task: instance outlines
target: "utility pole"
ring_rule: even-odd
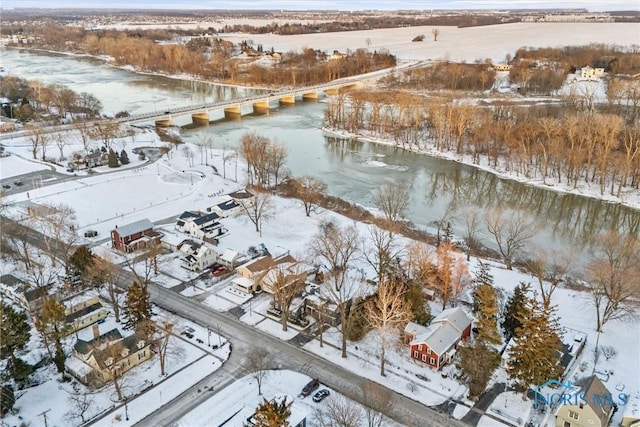
[[[52,409],[48,409],[37,415],[39,416],[43,416],[44,420],[44,426],[47,427],[48,427],[46,413],[50,411]]]

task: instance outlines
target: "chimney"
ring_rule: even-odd
[[[93,332],[93,336],[95,340],[96,339],[99,338],[100,334],[99,330],[99,326],[98,324],[94,324],[92,328]]]

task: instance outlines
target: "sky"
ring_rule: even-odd
[[[420,1],[406,1],[384,0],[377,1],[365,0],[352,0],[348,2],[341,0],[278,0],[274,1],[258,0],[253,1],[241,0],[234,1],[198,0],[177,1],[171,0],[85,0],[81,3],[75,0],[23,0],[18,3],[20,8],[122,8],[133,9],[137,8],[168,9],[239,9],[332,10],[366,10],[370,9],[383,10],[398,10],[463,9],[535,9],[558,8],[583,8],[592,11],[621,10],[640,10],[640,0],[585,0],[581,1],[571,0],[560,1],[552,0],[460,0],[446,1],[442,0]]]

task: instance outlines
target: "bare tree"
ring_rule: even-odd
[[[605,357],[606,361],[608,361],[613,358],[617,355],[617,351],[614,346],[608,345],[604,345],[599,347],[599,349],[603,356]]]
[[[538,249],[537,251],[533,251],[534,257],[524,262],[526,267],[536,279],[537,279],[543,304],[548,309],[551,304],[551,298],[555,290],[561,283],[569,271],[573,262],[573,254],[560,253],[555,250],[551,250],[549,254],[543,249]]]
[[[95,257],[93,266],[88,273],[88,278],[94,285],[98,287],[100,296],[104,301],[108,303],[114,313],[115,321],[120,324],[120,315],[124,301],[124,293],[121,288],[122,283],[120,282],[119,268],[107,252],[102,257]]]
[[[314,415],[319,427],[358,427],[363,414],[359,407],[352,401],[340,395],[333,395],[326,399],[326,404],[321,406],[317,406],[314,412]]]
[[[60,155],[59,159],[60,161],[64,160],[64,148],[68,143],[68,136],[66,131],[59,131],[54,134],[53,139],[54,137],[55,145],[58,147]]]
[[[376,190],[373,197],[375,206],[382,211],[383,214],[386,221],[393,223],[402,220],[408,208],[410,200],[410,185],[406,183],[392,183],[384,184]]]
[[[385,230],[374,225],[368,227],[370,238],[363,243],[363,254],[368,263],[373,267],[376,273],[378,283],[382,282],[387,276],[391,274],[392,267],[402,252],[402,248],[396,244],[396,239],[397,235],[393,233],[393,227],[389,230]]]
[[[40,149],[48,143],[49,135],[45,134],[43,129],[38,126],[29,124],[25,126],[27,133],[27,138],[29,139],[31,146],[31,151],[33,159],[37,159],[37,154]]]
[[[614,230],[604,235],[599,239],[600,245],[586,269],[586,283],[591,301],[596,310],[596,323],[597,331],[601,332],[604,325],[611,320],[637,317],[637,311],[638,303],[637,296],[640,292],[640,245],[636,239],[630,236],[622,237]]]
[[[465,216],[465,233],[464,238],[467,248],[466,254],[468,262],[470,259],[471,251],[477,250],[480,246],[480,242],[478,237],[478,233],[481,222],[480,217],[480,211],[476,209],[469,209]]]
[[[383,414],[387,413],[392,407],[392,395],[391,391],[375,382],[367,381],[360,385],[363,400],[362,401],[367,422],[367,427],[382,427],[384,418]]]
[[[311,176],[303,176],[293,182],[294,183],[296,194],[299,197],[303,204],[306,216],[309,217],[311,212],[314,210],[322,198],[326,193],[327,189],[327,185],[319,179]]]
[[[405,298],[405,286],[395,280],[388,279],[379,283],[376,296],[364,305],[365,313],[368,323],[375,331],[380,344],[381,353],[380,360],[380,372],[381,376],[386,376],[385,371],[385,352],[388,345],[394,341],[397,341],[400,335],[400,331],[411,319],[410,307]]]
[[[159,325],[155,325],[156,336],[155,337],[155,346],[156,346],[160,362],[161,376],[165,376],[167,354],[169,347],[170,340],[173,334],[173,331],[175,324],[169,321],[164,321]]]
[[[256,232],[259,232],[262,236],[262,221],[271,217],[274,213],[275,206],[272,201],[270,193],[253,190],[254,196],[242,203],[240,203],[240,206],[249,219],[255,226]]]
[[[91,128],[91,137],[96,139],[100,139],[102,143],[107,150],[110,148],[118,134],[121,126],[117,123],[111,122],[95,122],[93,128]]]
[[[528,220],[520,211],[513,211],[508,217],[502,209],[496,209],[489,212],[486,218],[487,229],[494,238],[499,251],[505,262],[507,269],[511,270],[513,262],[528,241],[536,234],[537,228],[533,220]]]
[[[280,311],[282,330],[286,332],[292,302],[297,296],[301,294],[305,287],[305,281],[306,275],[299,263],[292,266],[280,264],[266,274],[262,281],[268,281],[273,298],[273,303]]]
[[[450,301],[459,298],[470,283],[470,277],[467,264],[462,258],[455,255],[454,247],[452,243],[442,243],[436,250],[436,257],[435,270],[433,270],[429,280],[433,289],[435,290],[442,303],[443,311]]]
[[[431,32],[433,36],[434,41],[438,41],[437,40],[440,33],[440,30],[437,28],[433,28],[431,31]]]
[[[81,424],[84,424],[87,420],[87,414],[94,405],[94,395],[85,392],[83,393],[69,393],[68,401],[71,408],[70,410],[66,412],[65,417],[67,419],[75,425],[79,419]]]
[[[319,232],[314,235],[309,245],[309,255],[328,270],[328,279],[324,287],[328,297],[339,309],[341,322],[340,327],[342,338],[342,357],[346,358],[347,321],[351,302],[359,294],[359,286],[356,279],[352,276],[353,263],[358,254],[359,242],[360,238],[354,226],[342,228],[331,223],[323,223]]]
[[[263,381],[268,374],[272,363],[272,356],[265,348],[257,347],[246,355],[246,366],[252,376],[256,380],[258,387],[258,395],[262,395],[261,388]]]

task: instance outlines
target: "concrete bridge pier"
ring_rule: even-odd
[[[318,99],[318,92],[310,92],[308,93],[304,93],[302,96],[303,101],[317,101]]]
[[[226,107],[224,110],[225,119],[230,120],[240,120],[242,115],[241,108],[239,105],[238,106]]]
[[[209,115],[207,111],[202,112],[192,113],[192,123],[196,126],[208,126],[209,124]]]
[[[253,103],[253,113],[256,115],[268,115],[270,112],[269,100],[263,100],[263,101],[259,101],[255,103]]]
[[[172,126],[172,122],[171,117],[166,118],[160,119],[155,121],[155,126],[158,127],[168,127]]]
[[[279,104],[282,105],[294,105],[296,101],[295,100],[295,96],[293,95],[289,95],[291,96],[285,96],[280,98],[279,100]]]

